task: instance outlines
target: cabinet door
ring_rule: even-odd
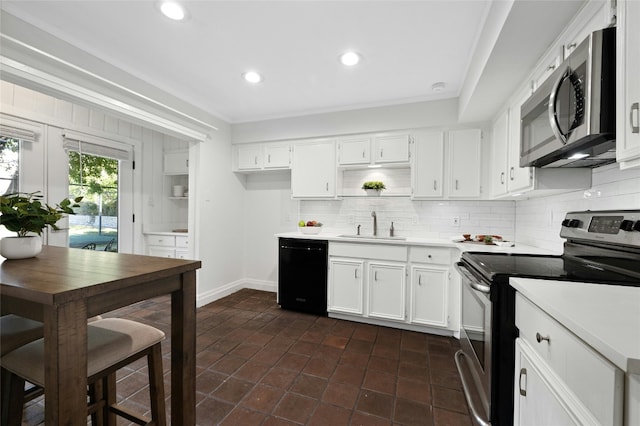
[[[293,150],[292,175],[292,197],[297,198],[333,198],[336,194],[336,164],[335,141],[320,141],[310,143],[298,144],[294,145]]]
[[[330,259],[329,264],[329,305],[328,310],[331,312],[339,312],[352,314],[363,315],[363,285],[364,265],[364,261],[345,259]]]
[[[507,169],[509,137],[509,111],[507,110],[499,116],[493,124],[492,130],[491,149],[491,193],[492,197],[499,197],[507,194]]]
[[[617,6],[618,11],[617,30],[617,92],[617,124],[616,157],[622,169],[640,166],[640,78],[638,78],[638,70],[640,70],[640,35],[640,1],[618,1]]]
[[[514,425],[519,426],[529,425],[533,426],[546,425],[571,425],[578,424],[557,397],[557,392],[552,390],[536,365],[527,354],[527,348],[521,344],[517,338],[514,386]]]
[[[189,172],[188,166],[189,156],[188,151],[177,151],[175,152],[168,152],[164,154],[164,170],[163,168],[165,174],[188,174]]]
[[[411,270],[411,322],[442,327],[447,327],[448,303],[447,293],[448,291],[448,269],[413,266]]]
[[[509,110],[509,131],[508,154],[508,175],[507,188],[509,193],[522,192],[533,188],[533,177],[535,169],[528,167],[520,167],[521,122],[521,105],[528,99],[532,91],[528,88],[523,90]]]
[[[423,132],[415,134],[414,149],[412,160],[412,198],[422,198],[443,197],[444,159],[444,136],[443,132]]]
[[[481,131],[478,129],[468,129],[464,130],[449,131],[450,159],[450,167],[451,175],[449,196],[453,198],[475,198],[480,196],[481,182]]]
[[[262,153],[263,149],[261,145],[248,145],[244,146],[238,146],[237,150],[238,154],[238,170],[244,170],[261,169],[263,165],[263,160]]]
[[[387,319],[400,320],[404,320],[405,316],[405,284],[406,268],[405,264],[398,264],[370,262],[368,269],[369,299],[369,316]]]
[[[405,162],[409,162],[409,146],[410,138],[408,134],[401,134],[397,135],[374,136],[375,156],[375,163]]]
[[[558,68],[562,61],[562,56],[560,52],[554,55],[552,54],[548,60],[549,61],[544,62],[541,69],[534,75],[532,83],[532,87],[534,91],[538,89],[554,71]]]
[[[264,169],[272,169],[279,168],[286,169],[290,167],[290,144],[266,144],[264,148]]]
[[[175,250],[174,248],[150,246],[148,248],[148,255],[153,256],[169,258],[175,258]]]
[[[361,136],[363,137],[343,138],[339,139],[338,144],[339,154],[339,158],[338,160],[340,165],[346,165],[369,164],[371,160],[370,150],[371,146],[371,138],[367,136]]]

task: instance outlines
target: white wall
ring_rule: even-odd
[[[572,211],[591,210],[640,209],[640,168],[621,171],[616,164],[593,169],[593,182],[590,190],[572,192],[548,197],[525,200],[516,202],[516,241],[561,253],[564,241],[559,235],[562,220],[567,212]]]
[[[369,132],[395,130],[424,127],[441,127],[457,123],[458,105],[457,99],[446,99],[446,100],[423,102],[328,113],[237,124],[232,124],[232,143],[240,143],[294,139]]]

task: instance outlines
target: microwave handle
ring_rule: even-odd
[[[559,77],[553,86],[549,99],[548,109],[550,124],[552,130],[557,139],[560,140],[563,145],[566,145],[567,141],[566,136],[562,134],[558,121],[556,107],[556,100],[560,86],[563,80],[569,77],[571,71],[569,67],[559,76]]]

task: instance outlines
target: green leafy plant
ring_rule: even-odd
[[[381,190],[386,189],[386,188],[383,182],[379,181],[368,181],[363,183],[362,188],[362,189],[366,190],[367,189],[371,189],[380,191]]]
[[[45,227],[48,226],[55,230],[59,229],[55,223],[66,214],[75,214],[73,208],[78,206],[83,197],[77,197],[72,201],[66,198],[53,207],[42,202],[43,197],[38,191],[31,193],[11,193],[0,196],[0,212],[3,214],[0,217],[0,224],[6,227],[9,231],[16,232],[19,237],[25,237],[29,233],[34,233],[41,235]]]

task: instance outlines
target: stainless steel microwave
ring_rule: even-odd
[[[589,35],[533,94],[521,107],[521,135],[520,166],[549,167],[597,167],[615,161],[615,74],[616,50],[615,27],[598,30]]]

